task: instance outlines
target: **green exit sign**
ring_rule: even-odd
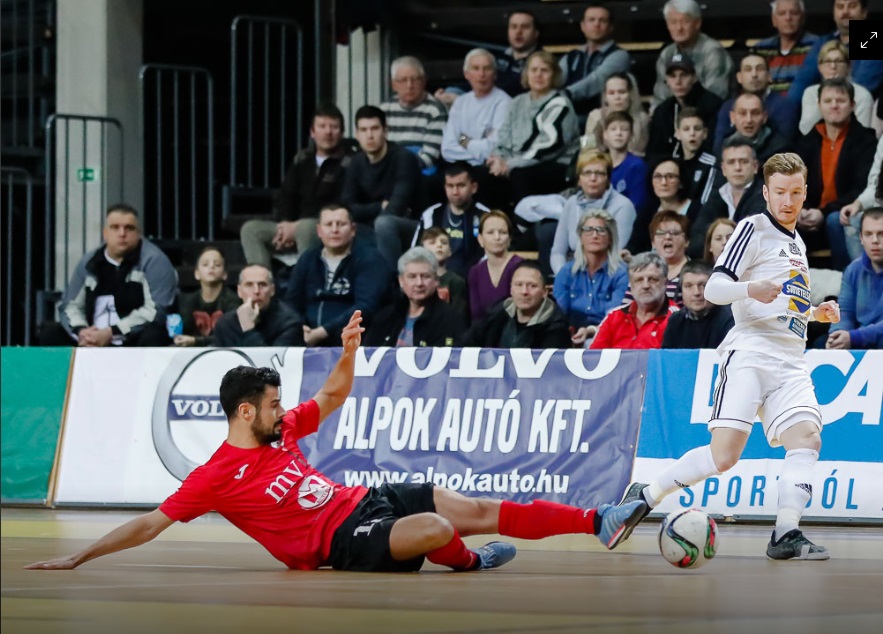
[[[77,169],[76,175],[79,182],[94,182],[100,180],[100,168],[85,167]]]

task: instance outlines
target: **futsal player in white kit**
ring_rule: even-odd
[[[834,323],[840,320],[839,307],[834,300],[811,306],[809,272],[804,242],[795,230],[806,195],[807,167],[795,153],[780,153],[765,162],[763,193],[768,210],[741,220],[715,266],[704,293],[708,300],[718,305],[731,304],[735,325],[718,349],[723,357],[714,394],[710,424],[711,443],[687,452],[649,484],[632,483],[620,504],[643,498],[651,509],[670,493],[731,469],[741,456],[758,414],[768,442],[773,447],[784,446],[786,452],[778,484],[778,507],[776,525],[766,552],[768,558],[780,560],[797,559],[821,560],[830,558],[827,549],[808,540],[797,526],[812,493],[813,471],[819,455],[822,423],[818,403],[804,358],[807,324],[811,320]]]

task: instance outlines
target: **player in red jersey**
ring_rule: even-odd
[[[343,353],[322,388],[312,399],[285,413],[280,404],[278,372],[269,368],[235,367],[223,377],[219,396],[230,425],[227,440],[203,466],[197,467],[158,509],[127,522],[77,554],[31,564],[26,569],[72,569],[94,558],[149,542],[176,521],[189,521],[209,511],[216,511],[257,541],[289,568],[307,570],[324,566],[353,571],[417,571],[425,559],[461,571],[496,568],[515,557],[515,546],[496,541],[474,550],[467,549],[460,536],[497,533],[526,540],[567,533],[595,534],[610,549],[648,512],[643,500],[624,506],[605,505],[587,510],[542,500],[527,504],[470,497],[430,484],[384,485],[378,488],[346,487],[330,480],[306,461],[296,441],[316,431],[319,424],[345,401],[353,385],[355,353],[361,342],[361,312],[356,311],[342,333]]]

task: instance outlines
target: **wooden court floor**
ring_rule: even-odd
[[[26,563],[75,551],[131,517],[134,513],[3,509],[0,515],[2,533],[2,633],[128,633],[173,634],[180,632],[244,633],[295,632],[381,634],[397,632],[432,633],[571,633],[756,634],[825,634],[883,632],[883,527],[807,527],[808,536],[828,546],[833,558],[826,562],[771,562],[762,555],[770,532],[765,526],[721,525],[718,557],[699,571],[681,571],[667,564],[658,553],[655,541],[658,524],[642,524],[629,542],[609,553],[591,536],[571,536],[518,544],[519,556],[503,569],[458,575],[428,564],[421,573],[397,575],[288,571],[253,542],[219,517],[202,518],[188,525],[175,524],[158,539],[139,548],[95,560],[74,571],[22,571]],[[485,541],[471,538],[471,546]]]

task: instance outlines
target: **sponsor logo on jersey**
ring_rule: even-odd
[[[788,319],[788,317],[784,315],[780,315],[777,319],[780,323],[785,323]]]
[[[808,271],[807,267],[802,261],[793,259],[789,259],[789,262],[792,266],[805,273]]]
[[[803,338],[805,334],[806,328],[806,324],[797,317],[792,317],[788,328],[800,337]]]
[[[233,478],[236,479],[242,479],[247,468],[248,468],[249,464],[246,464],[239,468],[238,474]]]
[[[803,314],[808,312],[811,306],[811,295],[808,280],[805,274],[799,271],[792,270],[789,275],[789,279],[783,284],[782,289],[783,293],[789,298],[789,310]]]
[[[784,250],[783,248],[779,253],[779,257],[788,257],[788,256]]]
[[[796,244],[797,243],[790,243],[789,245],[789,249],[792,254],[800,256],[802,254],[799,248]]]

